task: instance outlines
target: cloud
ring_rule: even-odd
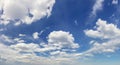
[[[23,49],[23,47],[28,50],[27,46],[28,48],[29,46],[30,51],[33,45],[33,48],[35,44],[36,49],[34,48],[36,52],[42,52],[55,51],[55,52],[60,50],[63,51],[72,51],[76,49],[76,48],[80,48],[79,47],[78,43],[74,43],[74,39],[73,35],[68,32],[62,31],[55,31],[51,32],[48,36],[48,43],[47,44],[45,43],[40,43],[40,45],[36,46],[38,44],[31,43],[27,44],[23,42],[24,43],[20,43],[20,41],[23,41],[18,38],[13,39],[16,41],[17,41],[19,42],[15,45],[12,45],[13,48],[16,48],[17,46],[17,50],[19,48],[20,50],[22,46]],[[39,37],[36,37],[38,36],[38,32],[37,35],[36,35],[36,31],[33,36],[35,39]]]
[[[33,52],[37,49],[39,49],[39,45],[32,43],[27,44],[25,43],[18,43],[15,45],[11,45],[10,47],[15,50],[21,52]]]
[[[22,38],[14,38],[13,41],[17,43],[24,43],[26,41],[21,39]]]
[[[0,28],[0,32],[7,30],[6,28]]]
[[[79,48],[79,45],[76,43],[74,43],[74,39],[73,35],[68,32],[60,31],[54,31],[50,33],[48,37],[48,41],[50,45],[53,45],[60,48]]]
[[[86,21],[87,21],[86,23],[87,25],[92,23],[90,22],[94,22],[96,20],[97,14],[98,13],[103,10],[104,1],[106,0],[93,0],[95,1],[91,9],[92,9]]]
[[[48,36],[48,42],[46,42],[48,43],[40,42],[40,44],[36,43],[32,43],[26,42],[28,40],[24,40],[21,42],[19,42],[23,39],[19,38],[12,38],[5,35],[4,36],[10,40],[12,40],[12,44],[13,42],[14,44],[7,45],[1,41],[0,42],[0,52],[1,52],[3,53],[0,53],[0,57],[3,58],[1,59],[0,60],[3,61],[2,59],[6,59],[5,60],[5,62],[1,62],[3,63],[1,64],[8,65],[36,65],[40,64],[43,65],[62,65],[67,64],[72,65],[77,64],[78,61],[76,56],[77,52],[76,54],[76,49],[80,47],[79,46],[77,42],[76,44],[74,41],[74,39],[73,35],[68,32],[62,31],[55,31],[51,32]],[[0,38],[0,40],[2,40],[4,39]],[[4,41],[8,41],[6,40],[4,40]],[[69,63],[70,62],[72,63]]]
[[[20,37],[27,36],[24,34],[19,34]]]
[[[34,32],[33,34],[33,38],[36,39],[40,38],[39,37],[39,33],[38,32]]]
[[[1,43],[0,44],[0,53],[1,51],[0,56],[1,58],[6,60],[6,64],[8,62],[14,63],[16,56],[19,56],[19,54],[17,54],[17,51],[15,51],[9,48],[10,47],[5,45]],[[10,59],[9,60],[9,58],[10,58]]]
[[[0,18],[0,22],[1,20],[0,24],[2,24],[6,25],[11,22],[14,21],[15,23],[15,25],[20,25],[21,23],[30,24],[33,22],[37,21],[35,20],[40,20],[42,18],[46,16],[49,17],[51,14],[52,8],[55,2],[55,0],[30,0],[32,1],[26,0],[10,0],[12,1],[4,0],[0,0],[0,13],[1,11]]]
[[[0,38],[0,52],[3,52],[1,53],[0,54],[0,62],[1,60],[2,64],[7,65],[11,64],[12,65],[36,65],[40,64],[45,65],[62,65],[67,64],[71,65],[78,64],[80,59],[82,58],[89,57],[93,56],[97,54],[112,53],[119,49],[120,49],[120,40],[119,42],[120,34],[120,29],[115,25],[111,23],[107,23],[107,21],[100,19],[99,18],[97,22],[96,23],[96,27],[95,25],[94,29],[88,29],[84,31],[87,36],[92,38],[92,40],[90,42],[91,48],[87,50],[80,53],[81,52],[77,52],[77,49],[81,46],[77,43],[75,43],[75,40],[72,34],[69,33],[71,32],[61,31],[54,31],[49,34],[47,38],[47,42],[45,43],[46,42],[35,43],[31,42],[27,42],[27,40],[23,40],[22,41],[21,36],[25,36],[23,34],[19,34],[20,38],[12,38],[8,36],[4,35],[1,35]],[[13,44],[6,45],[6,42],[13,43]],[[10,58],[12,59],[9,59]]]
[[[2,42],[13,43],[13,42],[12,38],[9,37],[3,34],[1,35],[0,36],[0,42]]]
[[[101,10],[102,10],[104,0],[95,0],[95,3],[92,9],[92,15],[95,15],[96,17],[96,13]]]
[[[78,25],[78,21],[76,19],[74,22],[77,27]]]
[[[93,56],[95,54],[112,53],[116,51],[116,50],[120,49],[120,40],[119,42],[120,34],[120,29],[115,25],[111,23],[106,23],[108,22],[100,19],[99,18],[97,22],[96,23],[96,27],[95,25],[96,28],[95,29],[85,30],[85,34],[90,37],[93,38],[94,42],[92,42],[92,47],[88,50],[82,53],[81,55],[86,56]],[[98,40],[95,40],[96,39]]]
[[[103,21],[105,20],[98,19],[98,21],[96,23],[96,30],[91,30],[93,29],[87,30],[85,30],[85,34],[90,37],[97,38],[106,39],[110,39],[115,38],[120,36],[120,29],[118,28],[117,27],[117,26],[111,23],[112,24],[107,24],[107,21]]]
[[[112,4],[118,5],[116,4],[118,4],[118,0],[112,0]]]
[[[0,43],[0,52],[2,52],[0,55],[2,59],[6,59],[5,60],[5,62],[2,62],[2,64],[9,65],[36,65],[40,64],[44,65],[55,64],[53,65],[57,64],[57,62],[53,62],[53,60],[56,61],[54,59],[52,60],[48,58],[44,57],[36,56],[36,54],[34,53],[22,54],[17,51],[12,49],[8,46],[4,45],[5,44]],[[3,60],[2,60],[2,61],[3,61]],[[0,63],[0,64],[1,64],[1,63]]]

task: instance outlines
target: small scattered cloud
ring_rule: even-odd
[[[74,22],[77,27],[78,25],[78,21],[76,19]]]
[[[39,33],[38,32],[34,32],[33,35],[32,35],[34,39],[38,39],[39,37]]]
[[[6,28],[0,28],[0,32],[7,30]]]
[[[112,3],[113,4],[117,5],[118,4],[118,0],[113,0]]]
[[[24,34],[19,34],[20,37],[27,36]]]

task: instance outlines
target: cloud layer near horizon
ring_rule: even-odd
[[[48,37],[47,43],[42,42],[38,43],[40,44],[31,42],[32,43],[26,43],[26,40],[24,40],[21,38],[12,38],[5,35],[1,35],[0,38],[1,41],[0,46],[0,53],[1,51],[0,57],[0,61],[5,65],[10,65],[8,64],[16,65],[16,63],[18,63],[28,65],[36,65],[40,64],[45,65],[51,65],[49,64],[55,65],[59,65],[70,64],[75,65],[73,64],[79,63],[79,59],[81,59],[87,57],[95,56],[97,54],[112,53],[119,49],[120,45],[120,40],[119,42],[120,34],[120,29],[115,25],[111,23],[109,25],[106,21],[99,19],[98,20],[96,23],[95,30],[90,29],[88,30],[84,30],[85,34],[89,37],[94,38],[96,38],[90,41],[91,47],[87,51],[81,52],[76,52],[78,47],[79,49],[80,47],[80,45],[79,44],[74,42],[75,40],[73,36],[73,35],[68,32],[62,31],[54,31],[49,34]],[[39,33],[36,34],[38,35],[32,35],[30,36],[34,38],[32,39],[36,39],[37,36],[37,40],[39,40]],[[94,40],[98,38],[100,40],[104,41],[102,42],[97,41],[99,40]],[[21,34],[18,36],[27,36],[22,34]],[[5,44],[7,43],[10,43],[10,45]],[[34,34],[37,32],[33,33]],[[70,62],[72,63],[69,63]]]
[[[19,63],[25,65],[23,64],[30,65],[36,65],[40,64],[45,65],[62,65],[62,63],[64,64],[68,64],[69,62],[75,62],[77,61],[72,61],[73,59],[76,60],[75,56],[76,48],[79,48],[79,45],[78,44],[74,42],[74,37],[69,32],[61,31],[55,31],[51,32],[48,36],[48,43],[31,43],[33,42],[29,43],[26,43],[26,40],[23,40],[19,38],[14,38],[13,41],[10,37],[3,35],[2,34],[0,40],[2,40],[3,40],[3,42],[1,41],[0,44],[0,58],[1,62],[5,65],[12,64],[12,65],[16,65],[16,63]],[[10,43],[10,45],[6,45],[5,43]],[[37,38],[32,37],[35,39]],[[69,63],[71,64],[73,63]]]

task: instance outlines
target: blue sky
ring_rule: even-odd
[[[30,0],[32,1],[26,0],[0,0],[0,65],[119,65],[120,63],[120,40],[119,42],[120,34],[120,18],[119,20],[120,14],[120,7],[119,0]]]

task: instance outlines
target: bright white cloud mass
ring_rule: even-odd
[[[48,43],[46,43],[42,42],[38,44],[36,43],[25,43],[25,39],[23,42],[19,42],[23,39],[15,38],[13,41],[10,37],[3,35],[1,35],[0,40],[4,40],[0,42],[0,55],[2,64],[6,65],[13,64],[11,65],[16,65],[16,63],[19,63],[23,65],[36,65],[40,64],[45,65],[56,65],[69,64],[73,64],[78,63],[79,59],[84,57],[88,57],[92,56],[96,54],[109,53],[114,52],[119,49],[120,45],[120,40],[119,42],[120,34],[120,29],[115,25],[111,23],[112,24],[108,24],[107,21],[106,21],[99,19],[98,20],[96,23],[95,30],[89,29],[91,30],[85,30],[85,34],[90,37],[95,38],[97,38],[101,40],[107,40],[104,42],[100,42],[96,40],[95,39],[93,43],[92,41],[92,47],[86,51],[85,51],[81,53],[76,52],[76,49],[80,47],[79,44],[74,42],[75,40],[73,36],[73,35],[68,32],[62,31],[55,31],[51,32],[48,36]],[[5,44],[3,44],[7,42],[12,43],[10,46]],[[49,57],[44,57],[47,55]],[[36,39],[35,37],[34,39]],[[36,54],[37,53],[39,54]],[[70,62],[72,63],[69,63]]]
[[[6,25],[11,22],[13,22],[11,21],[15,22],[15,25],[18,25],[22,23],[29,24],[31,24],[32,22],[36,22],[35,21],[40,19],[46,16],[49,17],[51,14],[52,8],[55,2],[55,0],[40,0],[42,1],[36,0],[30,0],[32,1],[26,0],[0,0],[0,24],[2,24]]]
[[[109,0],[109,2],[106,0],[92,0],[87,2],[84,0],[32,0],[0,0],[0,65],[120,65],[118,61],[119,61],[120,45],[120,27],[119,18],[120,12],[119,8],[120,6],[118,0]],[[109,58],[105,56],[110,55]],[[97,13],[101,11],[101,13],[97,14]],[[92,17],[87,17],[90,15]],[[88,23],[87,25],[88,21],[90,21],[89,24]]]
[[[75,56],[76,54],[75,52],[76,48],[79,48],[79,45],[78,44],[74,42],[74,37],[69,32],[59,31],[54,31],[50,33],[48,37],[48,43],[42,43],[38,44],[34,43],[30,43],[20,42],[21,40],[17,38],[16,38],[13,40],[8,37],[4,35],[4,37],[2,34],[1,39],[1,40],[4,39],[4,41],[2,42],[0,44],[0,50],[1,54],[0,55],[1,59],[5,59],[6,60],[1,60],[2,63],[4,61],[6,65],[11,64],[13,65],[17,63],[18,62],[24,65],[24,64],[39,65],[37,64],[48,65],[50,64],[55,65],[61,65],[63,63],[67,63],[73,61],[71,62],[76,62],[71,60],[74,60],[72,59],[76,60]],[[6,41],[10,43],[12,43],[10,42],[14,43],[9,46],[7,44],[6,46],[3,42],[5,41]],[[42,55],[43,56],[37,55],[36,55],[36,52]],[[47,55],[50,57],[45,57],[45,55]],[[74,53],[69,53],[72,52]]]
[[[85,34],[90,37],[99,39],[100,40],[104,41],[105,42],[100,42],[96,40],[94,40],[93,44],[92,42],[93,47],[84,53],[87,54],[92,55],[93,54],[102,53],[109,52],[107,53],[112,52],[114,52],[119,49],[120,49],[120,40],[119,42],[120,34],[120,29],[116,27],[118,26],[115,25],[111,23],[109,24],[108,25],[107,21],[106,21],[99,19],[98,20],[96,23],[97,27],[96,25],[95,30],[89,29],[91,30],[85,30]]]
[[[96,30],[91,30],[93,29],[89,30],[85,30],[86,35],[90,36],[88,37],[98,38],[105,39],[109,39],[116,38],[120,36],[120,29],[118,28],[117,27],[117,26],[111,23],[112,24],[107,24],[107,21],[106,21],[99,19],[98,20],[96,23],[97,27],[96,25]]]

